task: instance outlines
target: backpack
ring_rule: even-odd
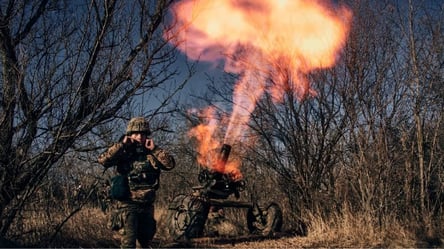
[[[128,177],[124,175],[119,174],[111,178],[110,198],[121,201],[128,200],[131,194],[130,191]]]

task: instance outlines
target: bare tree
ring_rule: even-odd
[[[169,89],[164,100],[160,99],[160,106],[164,106],[171,100],[170,96],[176,92],[173,85],[168,88],[167,84],[175,82],[171,78],[177,74],[173,65],[176,59],[174,49],[163,37],[163,31],[169,27],[165,23],[171,0],[147,1],[134,1],[130,2],[110,0],[100,1],[16,1],[12,0],[0,2],[0,48],[1,60],[0,125],[0,236],[4,236],[22,206],[35,191],[36,186],[44,179],[50,169],[67,151],[86,147],[94,149],[101,145],[99,134],[108,128],[112,128],[111,121],[130,116],[123,110],[136,95],[146,95],[161,87]]]
[[[444,70],[443,49],[443,33],[444,29],[442,25],[444,10],[442,5],[429,3],[424,6],[414,1],[409,1],[406,7],[408,15],[404,19],[400,18],[399,26],[408,45],[405,52],[406,70],[408,77],[406,82],[409,90],[409,98],[412,104],[410,110],[413,120],[414,128],[411,133],[415,137],[412,141],[412,155],[415,159],[412,169],[417,172],[417,185],[413,187],[419,195],[417,199],[418,213],[418,220],[422,221],[425,228],[431,229],[432,209],[430,201],[430,192],[442,192],[439,186],[435,186],[430,189],[432,184],[436,183],[442,170],[442,147],[436,142],[441,135],[443,114],[442,103],[439,93],[434,91],[443,85]],[[396,12],[404,11],[400,8]]]
[[[317,95],[300,100],[289,89],[281,103],[274,103],[269,95],[259,101],[250,123],[252,143],[244,144],[249,150],[245,155],[245,161],[260,168],[271,168],[282,184],[281,191],[285,192],[294,212],[299,213],[305,209],[330,211],[348,204],[351,210],[365,212],[378,219],[381,226],[385,217],[404,217],[406,222],[413,216],[420,219],[429,211],[442,209],[442,193],[443,131],[442,127],[443,107],[442,95],[443,73],[443,12],[442,5],[425,1],[423,5],[415,1],[401,3],[394,1],[352,1],[350,5],[354,14],[351,33],[337,66],[330,70],[312,73],[308,78]],[[220,101],[230,102],[230,94],[211,88]]]
[[[350,1],[354,16],[351,33],[337,66],[330,70],[315,72],[307,78],[317,95],[301,100],[289,88],[280,104],[273,102],[271,96],[265,95],[251,114],[249,140],[240,146],[245,164],[260,172],[267,172],[270,181],[261,181],[256,184],[281,184],[279,196],[284,192],[295,214],[299,215],[308,209],[329,212],[346,205],[353,211],[365,212],[382,226],[386,217],[410,222],[412,217],[422,219],[432,210],[437,218],[443,202],[443,100],[443,12],[442,5],[426,1],[397,2],[388,0],[384,1]],[[222,103],[232,104],[232,84],[235,79],[220,79],[228,89],[219,89],[216,82],[210,89],[211,94],[202,99],[217,108]],[[269,186],[260,186],[259,193],[268,193]],[[277,181],[271,181],[271,177],[276,177]]]
[[[422,6],[419,2],[399,3],[387,1],[372,4],[371,9],[364,1],[354,5],[354,26],[344,54],[344,79],[348,85],[342,98],[350,117],[348,138],[343,142],[347,149],[343,163],[346,170],[343,194],[347,194],[349,203],[380,218],[389,215],[408,219],[414,217],[421,221],[427,217],[430,206],[427,190],[434,181],[435,205],[441,188],[437,183],[442,173],[442,148],[438,142],[442,136],[442,101],[439,97],[440,92],[435,90],[442,84],[443,67],[442,56],[442,23],[443,14],[441,5],[428,2]]]
[[[338,194],[352,210],[358,210],[380,218],[388,212],[394,211],[400,197],[400,189],[396,187],[403,178],[401,173],[397,170],[401,162],[398,127],[404,121],[400,107],[404,104],[402,97],[406,90],[401,79],[397,78],[400,74],[397,70],[397,61],[398,45],[395,41],[396,31],[391,24],[385,21],[390,12],[390,8],[383,2],[374,3],[371,8],[363,2],[353,5],[355,16],[353,23],[353,28],[344,52],[343,60],[336,70],[345,84],[341,92],[341,100],[348,115],[347,134],[341,145],[344,149],[340,162],[342,171],[339,177]]]

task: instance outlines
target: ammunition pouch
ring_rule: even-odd
[[[131,190],[131,202],[136,203],[146,204],[147,203],[153,203],[155,200],[156,195],[156,191],[152,189],[133,189],[135,190]]]
[[[129,186],[131,194],[131,201],[141,203],[147,203],[154,202],[155,198],[155,193],[159,186],[159,179],[157,174],[150,173],[146,172],[142,172],[137,174],[131,174],[129,177]]]
[[[156,190],[159,188],[159,184],[158,175],[151,173],[145,172],[141,172],[143,173],[135,174],[131,174],[129,177],[129,185],[131,190],[136,189],[151,189]]]
[[[127,212],[117,209],[119,210],[113,210],[111,213],[109,221],[108,219],[107,227],[112,230],[115,231],[117,231],[123,228]]]
[[[133,163],[133,167],[129,175],[129,184],[131,190],[138,189],[150,189],[157,190],[159,186],[160,170],[154,168],[152,164],[147,160],[143,161],[137,161]]]

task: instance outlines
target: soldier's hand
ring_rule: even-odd
[[[154,150],[155,146],[153,139],[149,139],[147,138],[145,143],[145,147],[149,150],[151,151]]]
[[[136,148],[137,141],[136,141],[129,136],[125,136],[122,142],[125,150],[127,152],[134,152]]]
[[[125,145],[129,145],[134,143],[133,139],[129,136],[125,136],[123,139],[122,143]]]

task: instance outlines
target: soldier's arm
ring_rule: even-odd
[[[116,165],[121,158],[123,157],[124,151],[124,144],[121,142],[120,142],[113,144],[105,153],[101,154],[98,158],[98,162],[107,168]]]
[[[157,163],[161,169],[166,170],[170,170],[174,168],[176,164],[174,158],[174,157],[164,150],[156,146],[152,151],[152,155],[153,155]]]

